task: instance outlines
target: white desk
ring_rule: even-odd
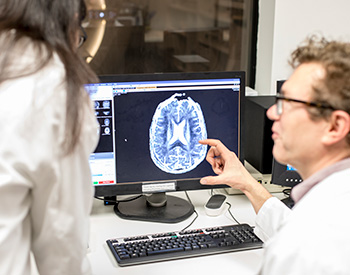
[[[202,275],[209,274],[226,273],[244,275],[249,275],[256,274],[259,268],[263,253],[263,249],[259,249],[239,252],[228,253],[177,260],[127,267],[119,267],[108,248],[105,241],[110,238],[174,231],[182,230],[193,220],[195,214],[183,222],[172,224],[143,222],[139,221],[124,220],[116,216],[113,210],[113,206],[104,206],[102,201],[95,200],[91,216],[90,241],[90,250],[88,255],[91,263],[94,275],[117,274],[150,274],[155,275],[159,274],[174,275],[198,274]],[[218,217],[211,217],[207,216],[203,207],[210,196],[209,190],[202,190],[200,191],[189,191],[188,193],[199,215],[199,216],[190,229],[233,224],[235,223],[227,211]],[[227,200],[232,206],[231,211],[237,220],[243,223],[247,223],[254,226],[255,213],[248,199],[243,195],[227,195]],[[184,191],[170,194],[186,198]]]

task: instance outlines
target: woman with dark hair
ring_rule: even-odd
[[[1,0],[0,7],[0,198],[0,274],[28,274],[30,269],[30,254],[33,254],[38,270],[42,274],[90,274],[90,269],[86,256],[88,245],[88,218],[91,208],[93,193],[88,159],[97,144],[97,125],[90,99],[83,87],[84,83],[96,82],[96,77],[83,60],[77,54],[82,13],[85,9],[84,2],[80,0]]]

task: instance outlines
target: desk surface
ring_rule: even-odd
[[[113,206],[104,206],[102,201],[95,200],[90,219],[90,244],[88,256],[91,264],[94,275],[111,274],[150,274],[154,275],[161,274],[174,275],[199,274],[203,275],[208,274],[214,274],[218,272],[226,272],[243,275],[248,275],[256,274],[259,268],[263,253],[261,249],[199,257],[126,267],[119,267],[109,250],[105,241],[110,238],[158,233],[181,230],[191,223],[195,216],[194,214],[186,220],[179,223],[175,223],[171,224],[124,220],[115,215],[113,210]],[[211,217],[207,216],[204,209],[204,205],[210,197],[210,191],[206,190],[199,191],[189,191],[188,194],[199,215],[197,219],[189,229],[234,224],[236,224],[227,211],[217,217]],[[227,200],[232,206],[231,211],[237,220],[242,223],[247,223],[254,226],[255,213],[248,199],[243,195],[227,195]],[[184,191],[170,194],[187,199]]]

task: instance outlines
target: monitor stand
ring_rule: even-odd
[[[139,220],[152,222],[171,223],[176,223],[184,220],[191,216],[194,212],[194,208],[192,204],[188,201],[181,198],[166,195],[165,193],[157,193],[149,195],[143,195],[139,198],[131,201],[117,203],[114,207],[114,212],[120,217],[124,219]]]

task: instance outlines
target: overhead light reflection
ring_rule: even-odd
[[[86,18],[82,24],[87,34],[87,39],[83,46],[79,50],[79,52],[85,60],[89,63],[92,61],[100,47],[105,33],[106,24],[106,20],[104,19],[105,15],[106,5],[104,0],[86,0],[87,11],[88,10]],[[100,16],[96,16],[96,12],[98,15]]]

